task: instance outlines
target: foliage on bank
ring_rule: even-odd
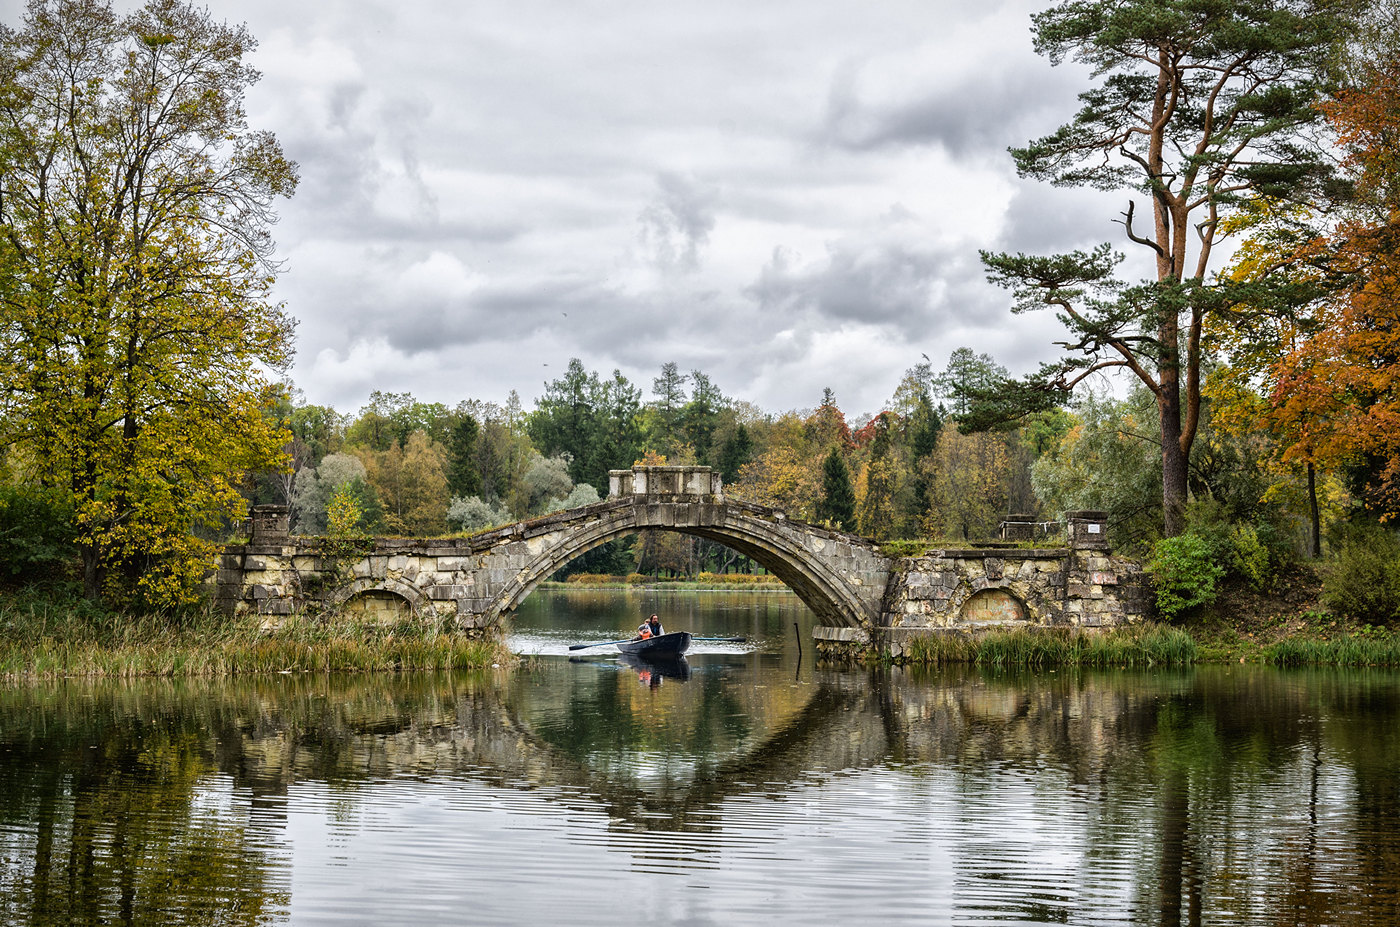
[[[0,603],[0,679],[35,679],[77,677],[129,678],[146,676],[209,677],[255,674],[381,672],[477,669],[514,661],[500,642],[473,638],[435,624],[414,621],[393,625],[293,616],[274,628],[265,627],[262,616],[226,617],[209,611],[177,620],[167,615],[134,615],[107,613],[72,601],[30,598]]]

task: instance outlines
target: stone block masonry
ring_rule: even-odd
[[[1102,627],[1142,620],[1151,600],[1141,567],[1110,554],[1102,512],[1071,512],[1068,548],[1022,549],[1011,547],[929,550],[915,557],[888,559],[871,540],[789,519],[782,511],[726,498],[718,475],[703,467],[636,467],[611,473],[611,497],[595,504],[503,527],[468,538],[343,541],[289,536],[286,508],[260,507],[253,512],[251,541],[226,548],[211,574],[216,600],[225,610],[284,616],[300,608],[335,608],[358,603],[379,618],[392,614],[453,623],[463,629],[493,631],[533,587],[580,554],[614,538],[647,529],[676,531],[715,540],[754,558],[784,582],[818,615],[817,650],[829,659],[870,651],[892,651],[911,635],[1002,626]]]

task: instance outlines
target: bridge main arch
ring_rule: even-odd
[[[718,476],[701,467],[640,467],[630,471],[614,471],[610,499],[575,511],[565,520],[557,521],[547,542],[539,544],[526,564],[505,584],[486,618],[492,623],[517,606],[535,586],[576,557],[608,541],[643,530],[667,530],[705,538],[730,546],[764,566],[791,588],[823,622],[840,626],[873,628],[879,621],[891,564],[868,540],[787,519],[782,511],[722,498]]]

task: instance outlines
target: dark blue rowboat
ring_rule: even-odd
[[[668,657],[677,657],[685,653],[690,645],[692,635],[688,632],[673,632],[645,639],[636,639],[616,644],[621,653],[653,658]]]

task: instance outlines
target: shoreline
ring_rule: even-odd
[[[522,662],[499,638],[466,633],[443,624],[411,621],[394,624],[340,620],[331,624],[303,613],[272,627],[255,614],[230,617],[209,611],[181,617],[111,615],[62,594],[46,596],[0,592],[0,683],[78,678],[209,677],[313,673],[428,672],[509,668]],[[1400,631],[1343,622],[1310,604],[1274,602],[1233,602],[1227,613],[1211,612],[1173,624],[1146,623],[1094,632],[1032,627],[989,629],[977,633],[914,635],[902,642],[897,654],[851,652],[823,662],[852,666],[889,664],[930,666],[954,663],[1034,669],[1065,666],[1132,667],[1244,664],[1286,667],[1400,667]],[[794,593],[780,582],[739,582],[577,583],[547,581],[540,586],[553,590]]]

